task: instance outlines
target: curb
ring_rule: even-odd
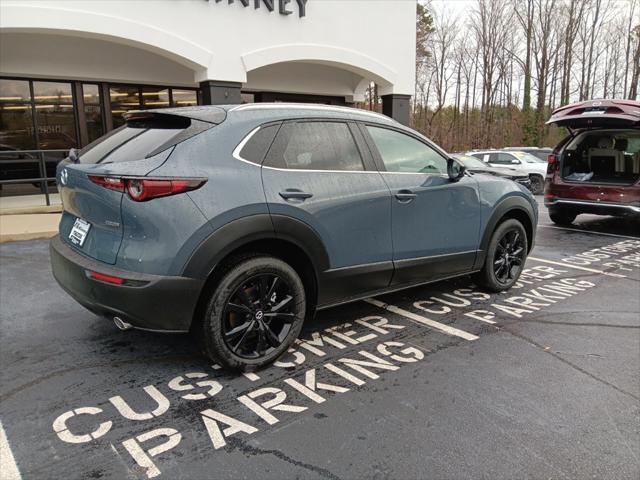
[[[62,213],[62,207],[61,203],[56,205],[46,206],[20,207],[12,208],[0,208],[0,215],[14,215],[35,214]]]
[[[53,237],[58,233],[58,227],[61,215],[56,213],[47,213],[43,214],[24,214],[0,215],[0,243],[4,243],[29,240],[46,239]]]
[[[54,237],[58,232],[56,231],[49,231],[45,232],[29,232],[25,233],[5,234],[0,234],[0,244],[3,243],[32,240],[47,239]]]

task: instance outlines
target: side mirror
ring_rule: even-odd
[[[464,175],[466,170],[465,166],[455,159],[451,158],[448,158],[447,163],[447,173],[449,177],[450,181],[455,182],[460,180]]]
[[[511,164],[519,164],[522,162],[518,161],[520,160],[514,159],[512,161],[511,159]]]

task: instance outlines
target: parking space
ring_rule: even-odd
[[[512,291],[490,295],[477,289],[470,278],[441,282],[324,311],[305,326],[299,342],[272,367],[252,374],[234,375],[208,363],[197,353],[188,335],[165,335],[134,331],[122,332],[78,306],[53,281],[48,264],[48,243],[40,240],[0,246],[2,313],[0,412],[3,473],[24,478],[332,478],[639,478],[640,432],[640,248],[639,225],[628,220],[584,218],[572,229],[555,228],[542,207],[537,243],[520,281]]]

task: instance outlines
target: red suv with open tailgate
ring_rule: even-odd
[[[580,213],[604,215],[640,215],[640,102],[631,100],[592,100],[572,104],[556,109],[547,123],[566,127],[570,134],[549,155],[544,198],[551,220],[558,224],[571,224]]]

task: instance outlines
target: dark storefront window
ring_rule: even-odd
[[[36,133],[39,149],[49,150],[54,149],[67,149],[78,146],[75,116],[71,83],[53,82],[37,82],[33,82],[34,104],[36,115]]]
[[[165,108],[170,106],[169,89],[165,89],[153,88],[148,87],[142,89],[142,102],[144,108]]]
[[[124,124],[124,119],[121,115],[132,110],[138,110],[141,108],[140,99],[140,87],[118,86],[110,86],[110,98],[113,127],[116,128]]]
[[[110,98],[113,127],[116,128],[124,124],[124,120],[122,114],[132,110],[138,110],[162,108],[173,106],[179,107],[197,105],[198,103],[197,90],[179,89],[173,89],[162,87],[145,87],[123,86],[110,85]]]
[[[197,93],[195,90],[191,90],[173,89],[172,92],[173,102],[173,106],[180,107],[189,106],[193,106],[198,104]]]
[[[35,149],[36,145],[35,132],[33,123],[31,97],[29,81],[18,80],[0,79],[0,150],[22,150]]]
[[[101,136],[105,133],[102,115],[100,92],[99,86],[95,84],[83,84],[82,88],[83,92],[85,119],[89,144]]]
[[[83,83],[68,81],[47,81],[22,79],[0,78],[0,150],[51,149],[67,149],[73,147],[81,147],[93,141],[106,133],[108,129],[105,114],[111,115],[112,127],[116,128],[124,124],[123,113],[133,110],[198,105],[198,93],[197,89],[108,84]],[[79,106],[84,109],[84,120],[87,126],[78,123],[81,118],[74,109]],[[82,98],[74,98],[75,93]]]
[[[13,149],[20,150],[37,149],[65,149],[77,146],[77,134],[71,83],[35,81],[31,82],[23,80],[0,79],[0,144],[4,150]]]

